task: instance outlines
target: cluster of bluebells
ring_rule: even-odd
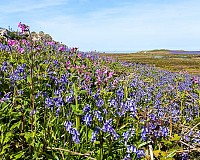
[[[126,147],[128,148],[127,149],[126,153],[127,153],[124,158],[124,160],[132,160],[131,155],[131,154],[135,153],[133,154],[136,154],[137,158],[139,158],[139,159],[144,157],[145,155],[145,154],[144,150],[137,149],[134,145],[130,145]]]
[[[87,105],[83,108],[83,112],[86,114],[83,116],[83,120],[84,122],[87,126],[91,126],[92,124],[92,114],[90,112],[91,107],[88,105]]]
[[[26,67],[26,64],[21,64],[23,65],[18,65],[16,69],[15,71],[14,69],[14,72],[10,74],[9,79],[10,77],[10,81],[14,83],[15,82],[19,80],[23,80],[26,79],[27,75],[25,71]]]
[[[119,136],[116,132],[112,125],[112,119],[108,119],[110,120],[106,120],[103,125],[102,130],[103,132],[107,132],[113,136],[116,141],[119,137]]]
[[[80,142],[80,137],[79,139],[80,134],[75,127],[74,129],[73,126],[72,122],[68,121],[67,120],[64,124],[64,125],[66,129],[67,132],[68,130],[68,133],[72,135],[72,139],[75,143],[79,144]]]

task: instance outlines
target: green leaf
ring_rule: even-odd
[[[182,138],[179,136],[178,135],[178,134],[174,134],[174,137],[170,140],[173,141],[178,141]]]
[[[25,152],[21,151],[20,152],[19,151],[17,155],[15,155],[15,159],[17,159],[21,158],[24,153]]]
[[[4,155],[2,154],[6,153],[6,149],[10,147],[10,144],[5,144],[7,145],[4,145],[0,154],[0,155]]]
[[[172,145],[172,142],[170,140],[166,140],[162,139],[162,142],[166,145]]]
[[[21,123],[21,121],[15,123],[11,126],[10,130],[13,130],[15,128],[19,128]]]
[[[167,155],[168,154],[164,151],[159,152],[161,153],[162,157],[166,157]]]
[[[82,90],[78,92],[81,94],[88,93],[88,91],[86,90]]]
[[[26,142],[29,142],[32,136],[31,137],[31,132],[26,132],[24,136],[26,140]]]
[[[153,153],[155,156],[156,157],[158,158],[160,154],[160,150],[154,150]]]
[[[150,141],[146,141],[148,142],[144,142],[139,145],[138,144],[138,148],[140,148],[152,142]]]
[[[177,149],[172,149],[168,151],[171,153],[168,154],[166,158],[173,158],[176,154]]]
[[[11,133],[13,132],[7,132],[4,140],[4,144],[8,142],[11,138],[13,134]]]
[[[30,84],[31,82],[31,78],[29,74],[27,77],[27,80]]]

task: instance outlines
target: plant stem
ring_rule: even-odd
[[[74,92],[75,99],[76,111],[80,110],[79,109],[78,98],[78,96],[76,88],[75,83],[73,84]],[[80,116],[78,115],[76,115],[76,129],[79,130],[80,124]]]

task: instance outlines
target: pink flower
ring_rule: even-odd
[[[48,45],[54,45],[56,43],[54,42],[47,42]]]
[[[81,58],[81,53],[78,53],[78,57]]]
[[[111,73],[110,71],[108,77],[111,78],[114,73],[112,70]]]
[[[194,84],[198,84],[199,82],[197,78],[198,77],[193,77],[192,80]]]
[[[26,25],[21,23],[22,22],[19,22],[18,26],[21,30],[23,34],[24,32],[29,30],[29,26]]]
[[[22,44],[26,44],[27,42],[27,40],[26,39],[22,39]]]
[[[9,38],[8,43],[8,45],[11,46],[15,46],[16,45],[16,41],[14,40],[10,40]]]
[[[69,60],[66,62],[66,69],[70,69],[70,64],[71,64]]]
[[[18,48],[18,52],[22,54],[23,52],[24,54],[24,48]]]
[[[58,49],[58,51],[65,51],[65,50],[64,46],[60,46]]]

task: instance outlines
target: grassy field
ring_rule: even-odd
[[[154,65],[158,68],[175,72],[186,71],[192,74],[200,74],[200,54],[173,54],[168,50],[154,50],[150,51],[143,51],[135,53],[125,54],[122,53],[120,54],[104,53],[107,55],[105,56],[110,56],[114,58],[119,60],[124,61],[139,63],[145,64]]]

